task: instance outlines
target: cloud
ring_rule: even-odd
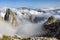
[[[25,20],[27,21],[23,21],[24,19],[23,20],[22,19],[23,23],[19,22],[21,23],[19,28],[17,29],[16,34],[17,34],[23,37],[27,37],[35,35],[36,37],[36,35],[40,35],[40,36],[45,34],[47,31],[45,30],[43,25],[46,20],[51,16],[53,16],[57,19],[60,19],[60,15],[58,13],[54,13],[54,14],[50,12],[43,13],[39,14],[37,14],[38,12],[34,12],[34,10],[32,15],[36,15],[35,16],[35,17],[46,18],[43,20],[42,18],[42,21],[37,22],[39,23],[33,23],[29,21]],[[34,14],[36,13],[37,15]]]
[[[60,15],[58,15],[58,13],[55,13],[55,14],[51,13],[51,12],[42,13],[44,12],[41,13],[36,11],[29,11],[29,12],[27,12],[29,14],[29,12],[34,16],[36,17],[39,17],[41,21],[38,21],[37,23],[33,23],[29,21],[29,20],[22,17],[20,17],[25,15],[21,15],[21,11],[18,12],[18,11],[16,11],[17,9],[15,11],[13,10],[13,12],[16,12],[17,13],[17,15],[20,15],[20,16],[16,16],[16,18],[19,24],[19,26],[16,27],[16,28],[12,27],[9,23],[6,23],[4,22],[3,24],[0,25],[0,33],[2,33],[2,34],[7,34],[7,35],[15,35],[15,34],[20,35],[22,37],[36,36],[36,35],[40,35],[41,36],[41,35],[45,35],[47,31],[45,30],[43,25],[45,21],[47,21],[47,20],[50,16],[54,16],[56,19],[59,18],[60,19]],[[27,17],[29,17],[28,15]],[[19,13],[20,12],[20,14]],[[43,18],[41,19],[41,18]],[[22,10],[23,11],[23,10]],[[44,19],[44,20],[43,20]]]

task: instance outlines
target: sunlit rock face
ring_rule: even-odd
[[[48,25],[54,22],[55,22],[55,18],[56,17],[53,16],[49,17],[47,21],[46,20],[45,25]]]
[[[7,7],[6,12],[4,19],[5,21],[9,21],[12,25],[17,26],[17,22],[12,11],[8,8]]]
[[[3,21],[3,18],[0,14],[0,21]]]

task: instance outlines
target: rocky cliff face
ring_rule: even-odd
[[[51,37],[55,37],[60,38],[60,20],[53,20],[56,19],[52,16],[48,18],[48,19],[44,24],[45,29],[48,30],[47,36]]]
[[[53,16],[49,17],[48,20],[43,24],[48,25],[52,23],[55,22],[55,17]]]
[[[17,22],[12,11],[8,8],[7,10],[6,8],[6,13],[4,19],[6,21],[10,22],[12,25],[17,26]]]

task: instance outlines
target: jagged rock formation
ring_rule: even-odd
[[[36,16],[29,14],[31,13],[22,12],[22,16],[23,18],[28,20],[33,23],[36,22],[34,21],[35,17]]]
[[[12,25],[16,26],[17,24],[17,22],[12,11],[8,8],[7,10],[6,8],[6,13],[4,19],[5,21],[9,21]]]
[[[47,21],[46,20],[45,24],[48,25],[52,23],[55,22],[55,18],[56,17],[53,16],[49,17]]]
[[[52,16],[48,18],[48,19],[44,24],[45,29],[48,30],[47,36],[51,37],[55,37],[60,38],[60,20],[58,20],[54,21],[54,17]]]

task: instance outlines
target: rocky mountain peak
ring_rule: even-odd
[[[52,23],[55,22],[55,18],[56,17],[52,16],[50,17],[49,17],[47,21],[44,23],[47,25]]]
[[[8,9],[7,7],[6,12],[4,16],[4,19],[0,14],[0,22],[1,20],[6,21],[10,23],[15,26],[17,25],[17,22],[15,16],[14,18],[14,14],[9,7]]]
[[[56,19],[52,16],[48,18],[48,19],[44,24],[45,29],[48,31],[47,36],[51,37],[55,37],[60,38],[60,20],[53,20]]]

